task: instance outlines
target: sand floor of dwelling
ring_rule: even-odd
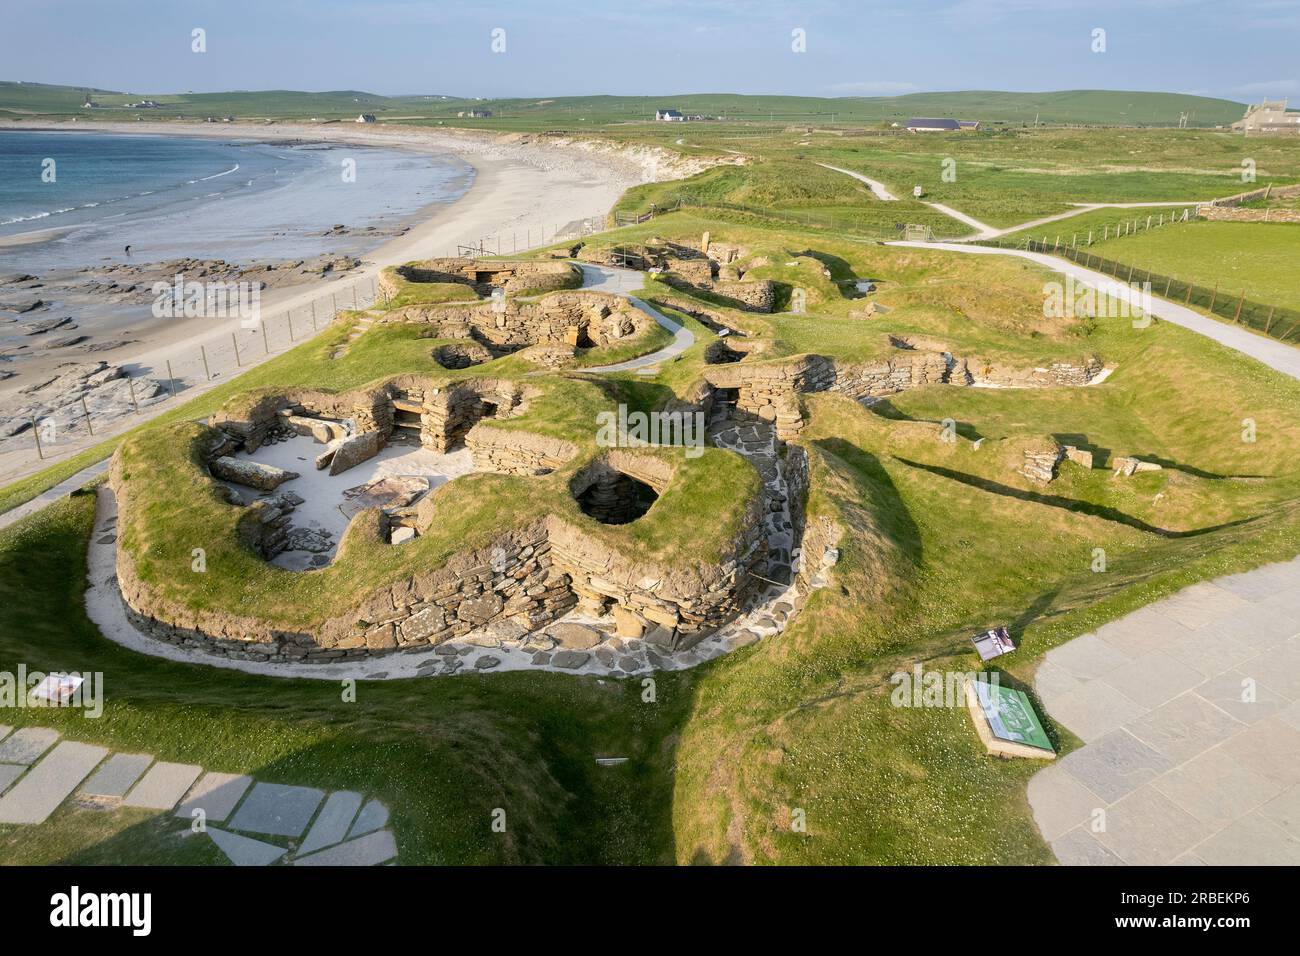
[[[345,495],[345,491],[388,477],[414,477],[427,479],[432,493],[452,480],[475,471],[471,452],[464,446],[446,454],[411,444],[388,444],[376,456],[332,477],[327,470],[315,470],[314,460],[326,447],[308,436],[297,436],[280,442],[266,445],[251,453],[241,451],[235,456],[296,472],[300,476],[283,483],[275,492],[265,493],[229,482],[224,483],[239,492],[246,503],[283,492],[292,492],[304,499],[289,516],[293,527],[328,531],[333,536],[333,547],[320,555],[332,561],[338,545],[357,508]],[[272,564],[292,570],[306,570],[317,555],[304,551],[285,551],[272,560]]]

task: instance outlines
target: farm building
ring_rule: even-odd
[[[1287,99],[1276,101],[1264,101],[1260,104],[1249,106],[1243,119],[1233,124],[1231,129],[1243,131],[1247,134],[1285,134],[1300,135],[1300,111],[1287,111]]]
[[[904,126],[909,132],[959,131],[962,125],[957,120],[949,118],[910,118]]]
[[[656,111],[655,117],[656,121],[684,121],[685,117],[681,112],[675,109],[660,109]]]
[[[472,109],[465,111],[459,111],[456,117],[463,118],[489,118],[493,115],[491,110]]]
[[[363,113],[358,116],[355,122],[360,123],[372,123],[376,122],[376,118],[374,114]]]

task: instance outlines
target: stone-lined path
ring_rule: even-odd
[[[205,771],[200,766],[157,761],[149,754],[111,754],[108,748],[59,739],[58,730],[31,726],[16,731],[0,725],[0,824],[27,825],[41,824],[70,797],[82,808],[111,812],[123,807],[154,810],[192,821],[201,817],[205,833],[234,865],[267,865],[281,861],[298,865],[361,866],[384,864],[397,856],[395,837],[387,827],[389,812],[381,802],[350,791],[325,792],[314,788],[258,782],[245,775]]]

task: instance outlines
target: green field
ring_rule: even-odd
[[[1211,288],[1218,287],[1225,298],[1234,299],[1243,293],[1247,299],[1296,310],[1300,303],[1300,224],[1219,222],[1198,221],[1099,243],[1092,247],[1098,255],[1137,265],[1141,268]]]

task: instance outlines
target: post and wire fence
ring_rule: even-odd
[[[80,395],[52,396],[44,413],[34,414],[17,423],[20,429],[7,438],[0,438],[0,453],[18,451],[20,442],[30,442],[41,461],[79,450],[127,427],[152,410],[184,400],[213,383],[229,379],[273,356],[298,346],[331,324],[341,313],[368,309],[382,296],[377,277],[373,276],[335,287],[294,308],[246,319],[238,330],[179,348],[174,354],[145,366],[125,360],[124,376],[106,378],[94,389],[79,389]],[[177,321],[202,321],[192,318]]]
[[[1004,239],[980,240],[974,244],[1050,254],[1066,258],[1084,267],[1111,277],[1126,284],[1144,285],[1154,295],[1191,307],[1203,309],[1217,316],[1283,342],[1300,345],[1300,311],[1251,299],[1246,288],[1225,287],[1221,283],[1211,287],[1139,267],[1133,263],[1103,257],[1089,251],[1089,245],[1063,242],[1059,236],[1053,241],[1041,239],[1008,240]]]

